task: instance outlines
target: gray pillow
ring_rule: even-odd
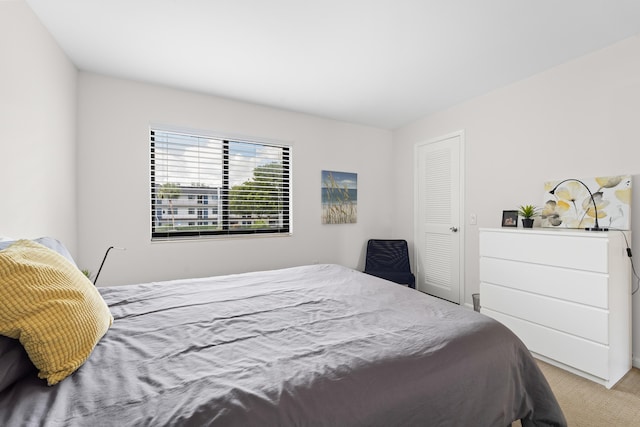
[[[30,360],[25,350],[18,340],[10,338],[0,335],[0,393],[25,376],[31,374],[35,376],[37,374],[37,370]]]

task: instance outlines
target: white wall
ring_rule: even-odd
[[[465,302],[471,303],[471,294],[479,290],[478,247],[478,227],[500,227],[502,210],[515,209],[522,204],[530,203],[541,205],[543,201],[543,182],[547,180],[623,174],[633,174],[632,229],[636,230],[633,239],[636,267],[640,270],[640,170],[640,140],[638,126],[640,115],[640,36],[636,36],[597,52],[578,59],[398,129],[394,134],[395,151],[394,180],[404,191],[396,193],[395,206],[413,206],[413,148],[416,143],[429,140],[459,130],[464,130],[466,139],[466,174],[465,223],[466,229]],[[394,213],[394,234],[413,236],[413,209],[396,209]],[[634,352],[636,365],[640,365],[640,291],[633,298]],[[477,213],[478,226],[468,225],[470,213]]]
[[[2,196],[0,204],[0,236],[23,237],[31,238],[46,235],[54,236],[65,242],[75,254],[76,244],[75,142],[76,70],[24,1],[2,1],[0,5],[0,181],[2,185]]]
[[[111,245],[127,247],[125,252],[111,251],[98,283],[104,285],[201,276],[274,268],[320,262],[333,262],[362,269],[365,242],[370,237],[390,237],[392,208],[388,198],[392,191],[390,180],[391,132],[177,90],[80,72],[78,88],[78,220],[79,265],[96,272],[105,250]],[[176,242],[150,242],[149,143],[148,131],[151,123],[276,140],[293,143],[293,237],[238,237]],[[358,220],[356,224],[322,225],[320,218],[320,184],[322,169],[358,173]]]

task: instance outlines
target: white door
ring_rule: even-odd
[[[464,234],[462,217],[464,157],[464,133],[460,131],[428,142],[417,144],[415,148],[415,200],[416,284],[418,290],[459,304],[463,300],[464,269],[463,250]]]

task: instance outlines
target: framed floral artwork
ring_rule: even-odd
[[[541,213],[541,227],[556,228],[581,229],[594,227],[597,211],[598,225],[602,228],[625,230],[630,230],[631,222],[630,210],[631,206],[632,180],[630,175],[620,175],[589,178],[584,178],[550,181],[544,182],[544,203]]]

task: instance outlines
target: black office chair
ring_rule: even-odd
[[[366,260],[364,273],[383,278],[400,284],[404,284],[415,289],[415,276],[411,273],[407,241],[405,240],[393,239],[370,239],[367,245]]]

